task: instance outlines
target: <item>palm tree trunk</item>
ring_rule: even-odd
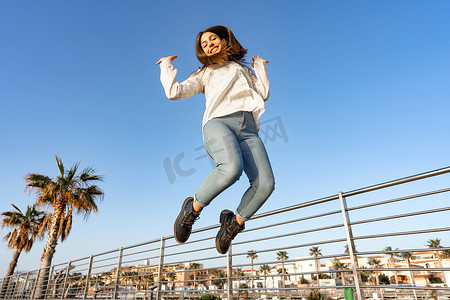
[[[51,226],[49,230],[47,241],[41,260],[41,264],[38,278],[34,295],[35,295],[34,299],[42,299],[45,297],[49,276],[50,267],[57,243],[58,237],[58,229],[60,222],[61,218],[63,218],[65,209],[65,201],[60,200],[56,208],[52,219]]]
[[[390,258],[391,267],[394,268],[395,268],[395,260],[392,254]],[[393,271],[394,273],[395,284],[398,285],[398,273],[397,271]]]
[[[319,270],[318,266],[319,265],[318,263],[318,259],[316,257],[315,261],[315,264],[316,272],[318,272],[318,268]],[[316,273],[317,279],[317,286],[320,286],[319,281],[320,274],[319,273]]]
[[[345,272],[341,272],[342,283],[345,287],[346,283],[344,273]]]
[[[415,280],[413,272],[414,271],[410,271],[411,276],[411,280],[414,287],[415,285]],[[411,265],[409,257],[407,260],[408,266],[408,268],[411,268]]]
[[[284,274],[285,270],[284,265],[284,260],[282,260],[282,287],[285,288],[285,279]]]
[[[6,298],[6,294],[11,277],[17,265],[18,259],[21,253],[21,249],[17,248],[14,248],[13,255],[12,259],[10,263],[3,281],[0,294],[0,298]]]
[[[251,272],[252,276],[251,281],[251,287],[253,290],[254,286],[254,277],[253,279],[254,273],[253,260],[253,256],[251,259]]]

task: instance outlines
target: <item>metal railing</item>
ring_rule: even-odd
[[[177,244],[172,236],[121,248],[51,266],[42,297],[34,294],[39,270],[15,274],[0,281],[2,299],[7,299],[143,299],[197,299],[206,294],[228,299],[246,298],[259,299],[275,299],[317,297],[317,293],[336,299],[355,297],[359,300],[366,298],[421,298],[450,296],[450,259],[447,247],[430,249],[424,245],[431,239],[442,239],[444,243],[449,243],[450,219],[448,201],[450,167],[445,168],[315,200],[257,215],[247,225],[247,230],[237,236],[227,255],[219,255],[215,248],[214,240],[219,224],[193,231],[189,243]]]

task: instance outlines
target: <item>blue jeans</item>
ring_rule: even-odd
[[[248,221],[265,202],[274,190],[275,183],[271,166],[264,145],[259,137],[254,118],[251,112],[245,112],[241,111],[236,113],[212,119],[205,124],[203,131],[204,144],[207,152],[216,163],[216,166],[207,177],[195,195],[196,203],[202,207],[206,206],[218,195],[237,181],[244,170],[249,180],[250,186],[244,194],[236,211],[237,214],[242,221]]]

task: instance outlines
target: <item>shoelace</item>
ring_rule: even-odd
[[[181,226],[185,226],[186,225],[191,226],[195,223],[194,222],[200,218],[198,214],[194,214],[194,212],[190,211],[184,217],[181,223]]]
[[[242,231],[240,226],[236,223],[238,222],[234,223],[232,222],[230,225],[225,227],[225,229],[227,232],[227,233],[224,238],[227,242],[232,240],[238,233]]]

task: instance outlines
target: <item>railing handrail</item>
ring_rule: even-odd
[[[422,179],[436,176],[448,173],[450,173],[450,167],[446,167],[418,174],[378,184],[373,185],[347,192],[342,193],[344,197],[354,196],[355,195],[380,189],[414,181]],[[305,202],[298,204],[275,210],[255,215],[250,219],[253,220],[297,209],[319,204],[339,199],[339,194],[334,195]],[[160,238],[149,241],[135,244],[95,254],[92,255],[95,257],[117,252],[121,249],[125,250],[150,244],[159,242]],[[216,224],[197,229],[192,231],[192,234],[219,228],[221,224]],[[89,259],[90,256],[72,260],[74,262]],[[163,236],[162,239],[173,239],[174,235]],[[65,265],[66,263],[55,264],[55,266],[61,265]],[[189,242],[185,243],[189,245]]]
[[[413,287],[396,285],[396,288],[418,290],[424,289],[424,286],[415,286],[413,273],[418,272],[424,276],[429,272],[428,276],[432,276],[441,271],[445,279],[445,272],[450,271],[450,269],[442,265],[441,259],[436,258],[441,264],[430,268],[428,264],[411,267],[410,263],[415,264],[414,260],[408,261],[408,268],[389,267],[389,262],[386,267],[364,269],[358,266],[358,259],[365,258],[369,255],[381,254],[385,255],[408,252],[415,253],[422,251],[432,251],[434,256],[439,251],[450,250],[450,247],[412,249],[356,252],[354,242],[378,238],[408,236],[450,231],[450,227],[435,225],[435,228],[419,229],[404,231],[397,229],[392,232],[382,232],[376,231],[375,234],[361,233],[354,236],[350,227],[354,226],[407,218],[435,214],[450,210],[450,206],[427,209],[421,209],[404,213],[371,217],[363,216],[366,218],[351,222],[349,216],[350,212],[375,206],[424,197],[446,192],[450,192],[450,188],[424,192],[392,199],[355,206],[348,208],[346,198],[411,182],[450,173],[450,167],[443,168],[406,177],[377,184],[346,192],[340,192],[335,195],[308,201],[255,215],[252,220],[258,219],[320,204],[337,200],[337,205],[341,207],[339,211],[333,208],[316,214],[302,215],[294,219],[252,228],[247,232],[254,231],[262,232],[267,228],[272,228],[289,224],[291,232],[272,234],[265,233],[263,237],[259,236],[234,243],[233,247],[241,251],[226,253],[226,267],[217,267],[226,271],[226,275],[216,276],[216,280],[226,280],[228,287],[217,289],[217,291],[226,291],[229,297],[232,292],[230,285],[235,279],[239,280],[243,278],[250,279],[253,287],[253,280],[264,277],[264,283],[267,278],[281,278],[283,286],[276,288],[269,288],[257,289],[253,288],[247,289],[243,288],[238,290],[290,290],[298,288],[284,287],[285,277],[304,275],[311,275],[311,281],[314,275],[329,274],[337,278],[337,274],[347,273],[353,276],[348,278],[351,282],[345,280],[346,276],[342,275],[341,285],[335,282],[336,286],[322,286],[317,283],[319,288],[337,288],[352,287],[356,288],[357,299],[362,299],[362,289],[370,289],[374,287],[361,284],[358,273],[369,270],[377,272],[385,271],[402,272],[410,272]],[[59,276],[52,278],[55,274],[63,274],[65,269],[63,293],[70,293],[70,284],[66,287],[66,281],[74,276],[69,275],[70,267],[76,264],[77,271],[80,275],[87,270],[87,276],[71,283],[85,283],[82,289],[83,296],[85,300],[89,292],[88,286],[95,288],[102,286],[96,284],[98,273],[92,273],[93,269],[98,270],[103,270],[111,266],[116,266],[111,271],[115,275],[104,280],[103,284],[113,285],[114,289],[112,300],[117,298],[123,286],[127,287],[128,283],[122,283],[118,278],[140,278],[141,274],[135,275],[126,270],[122,270],[122,265],[136,262],[141,260],[144,253],[149,253],[152,259],[159,258],[159,264],[147,265],[151,268],[157,268],[158,272],[153,269],[146,271],[145,275],[158,276],[158,280],[155,284],[157,298],[161,298],[162,294],[168,292],[162,289],[163,277],[174,272],[180,273],[173,266],[180,264],[220,259],[225,258],[225,256],[214,254],[206,257],[197,254],[206,251],[214,250],[214,246],[197,246],[193,249],[192,245],[210,240],[215,237],[201,237],[181,245],[173,242],[174,236],[170,235],[147,241],[95,254],[89,256],[50,266],[46,268],[49,278],[45,285],[47,289],[53,287],[54,291],[59,288]],[[315,257],[298,257],[294,259],[285,259],[282,263],[288,265],[293,264],[294,271],[289,274],[283,272],[260,275],[255,275],[235,276],[229,275],[236,267],[251,266],[253,271],[254,265],[273,264],[277,262],[268,260],[263,263],[242,264],[244,263],[232,264],[232,258],[238,258],[249,254],[242,251],[242,245],[266,241],[273,241],[279,239],[303,236],[314,233],[333,232],[339,228],[345,228],[345,237],[330,235],[316,239],[312,242],[305,240],[290,240],[288,245],[273,243],[262,249],[251,250],[260,253],[273,253],[279,250],[297,249],[307,247],[342,243],[346,242],[348,253],[342,253]],[[338,258],[350,261],[345,268],[325,270],[317,268],[318,259]],[[323,224],[298,228],[297,223],[332,215],[332,219],[327,220],[332,224]],[[316,266],[316,271],[306,270],[298,273],[295,262],[315,260]],[[33,277],[40,277],[40,270],[26,272],[26,283],[30,274],[30,283],[33,289],[33,284],[37,285],[37,280]],[[195,280],[188,280],[184,277],[175,282],[180,283],[188,283],[211,282],[212,277]],[[215,224],[192,231],[192,235],[218,228],[220,224]],[[200,270],[204,272],[215,268],[206,268],[202,266],[201,269],[185,269],[182,273],[186,276]],[[16,276],[16,283],[24,273],[16,273],[10,276],[2,278],[0,282],[7,280],[13,280]],[[19,286],[8,284],[7,292],[13,295],[17,292]],[[182,257],[178,260],[177,256],[195,253],[199,258],[188,260]],[[431,289],[449,290],[448,283],[446,287],[431,287]],[[335,220],[337,214],[342,214],[343,222]],[[310,290],[318,287],[309,286],[300,289]],[[153,246],[140,249],[135,248],[154,244]],[[189,246],[192,250],[186,250],[184,245]],[[377,278],[377,288],[382,288],[383,284],[379,286]],[[128,275],[121,275],[122,272],[128,272]],[[169,245],[165,243],[170,240]],[[94,257],[99,259],[94,261]]]

